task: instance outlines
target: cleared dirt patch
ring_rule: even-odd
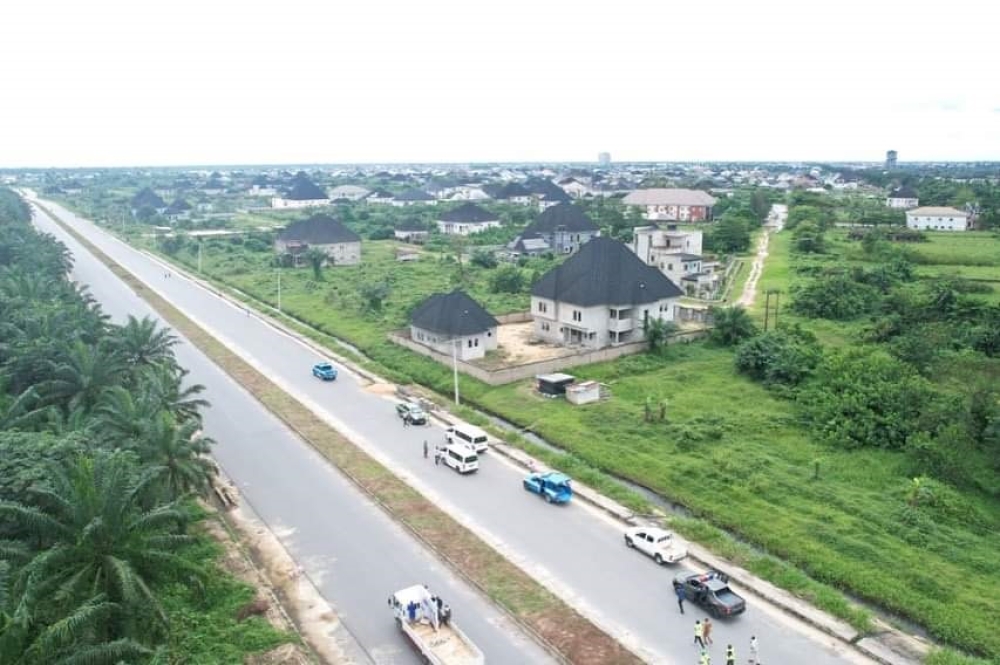
[[[579,665],[640,664],[641,659],[532,578],[349,441],[153,291],[74,230],[46,210],[50,217],[83,245],[142,297],[173,327],[254,395],[258,400],[328,459],[402,524],[452,566],[453,570],[477,587],[511,615],[528,632],[562,658]]]
[[[529,322],[502,324],[497,329],[498,349],[496,353],[491,352],[485,359],[477,360],[474,364],[491,369],[513,366],[575,354],[574,350],[546,343],[537,343],[533,337],[533,323]]]

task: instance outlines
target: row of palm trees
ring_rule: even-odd
[[[45,459],[16,470],[24,485],[0,485],[0,664],[168,662],[165,644],[171,627],[156,595],[166,584],[200,585],[206,572],[183,556],[183,548],[193,541],[188,529],[196,510],[189,497],[208,491],[215,468],[206,456],[213,442],[201,434],[202,386],[190,384],[173,356],[177,338],[150,320],[130,317],[124,325],[113,325],[86,291],[67,279],[71,261],[63,245],[31,228],[26,207],[12,202],[10,190],[0,190],[0,453],[31,438],[68,442],[74,453]]]

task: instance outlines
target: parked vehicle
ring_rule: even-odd
[[[550,503],[555,503],[559,504],[566,503],[572,498],[571,479],[562,473],[554,472],[541,472],[532,473],[523,480],[524,490],[537,494]]]
[[[415,585],[395,592],[388,600],[399,627],[419,651],[426,662],[436,665],[481,665],[486,662],[482,652],[452,620],[451,608],[423,585]]]
[[[337,379],[338,372],[331,362],[321,362],[313,365],[312,372],[313,376],[324,381],[332,381]]]
[[[447,466],[462,474],[473,473],[479,469],[478,455],[471,447],[460,443],[449,444],[439,451],[441,455],[441,461]]]
[[[728,587],[728,576],[718,571],[710,571],[703,574],[693,573],[683,573],[676,576],[673,581],[674,592],[683,587],[686,599],[700,606],[716,618],[738,615],[746,610],[746,601]]]
[[[651,557],[658,564],[675,563],[688,555],[687,547],[677,539],[672,532],[657,527],[634,527],[626,530],[624,534],[624,540],[627,547],[636,549]]]
[[[462,424],[450,427],[446,430],[445,437],[448,443],[463,443],[473,448],[478,453],[488,451],[488,435],[481,429],[472,425]]]
[[[397,414],[401,419],[405,420],[414,425],[425,425],[429,423],[427,414],[420,406],[409,402],[402,402],[396,405]]]

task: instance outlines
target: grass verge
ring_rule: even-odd
[[[581,665],[611,663],[642,663],[641,659],[502,556],[483,541],[350,442],[161,297],[72,228],[43,208],[48,215],[145,300],[170,324],[357,484],[395,518],[449,562],[453,568],[481,590],[556,653],[567,660]]]

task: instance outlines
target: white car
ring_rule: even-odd
[[[688,553],[685,545],[676,538],[672,532],[657,527],[634,527],[625,531],[624,538],[627,547],[639,550],[652,558],[658,564],[674,563],[686,557]]]

